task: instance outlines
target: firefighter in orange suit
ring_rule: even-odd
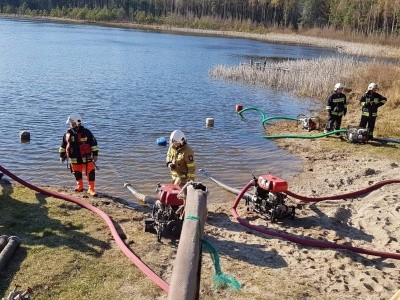
[[[166,165],[170,170],[172,178],[172,183],[176,184],[182,187],[189,181],[194,181],[195,177],[195,170],[194,153],[190,146],[187,144],[186,139],[184,133],[180,130],[176,130],[171,133],[170,138],[170,145],[167,153],[166,160]]]
[[[66,123],[70,125],[70,127],[64,135],[59,149],[60,159],[63,163],[67,158],[70,165],[71,171],[74,175],[77,183],[76,192],[81,192],[84,190],[83,177],[82,173],[85,173],[89,186],[88,193],[92,196],[97,196],[95,189],[95,162],[97,161],[99,149],[97,145],[97,141],[91,131],[83,126],[82,125],[82,117],[78,114],[71,114],[68,118]]]

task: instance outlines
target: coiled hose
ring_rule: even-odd
[[[237,207],[242,197],[246,194],[247,190],[255,184],[254,179],[246,185],[238,195],[235,200],[231,208],[231,211],[236,220],[242,225],[248,228],[267,235],[281,238],[301,245],[322,248],[338,249],[345,250],[357,253],[381,257],[384,258],[390,258],[400,260],[400,253],[393,253],[374,250],[366,249],[358,247],[354,247],[349,245],[334,243],[334,242],[315,240],[317,239],[306,238],[282,232],[278,232],[261,228],[257,226],[251,224],[246,220],[242,219],[237,212]]]
[[[331,132],[315,135],[294,135],[290,134],[280,135],[262,136],[263,138],[268,139],[277,139],[290,138],[311,139],[320,138],[335,134],[338,135],[341,133],[346,133],[348,129],[338,129],[340,130],[329,131]],[[265,128],[265,125],[268,121],[273,120],[281,119],[284,120],[297,121],[301,120],[297,117],[275,116],[273,116],[267,117],[266,114],[259,109],[255,107],[248,107],[238,111],[238,113],[242,118],[243,116],[242,114],[246,111],[250,111],[252,110],[258,112],[262,119],[261,121],[262,123],[263,128]]]

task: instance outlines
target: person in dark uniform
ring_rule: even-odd
[[[340,129],[341,124],[342,120],[342,117],[346,115],[347,111],[347,104],[346,95],[343,93],[344,89],[344,85],[341,83],[337,83],[334,88],[334,92],[328,97],[326,109],[328,113],[328,120],[325,127],[324,133],[327,133],[331,131]],[[337,132],[336,135],[340,135]]]
[[[360,104],[362,107],[362,112],[359,127],[368,128],[369,134],[369,140],[373,140],[373,134],[375,126],[377,115],[378,107],[382,106],[387,102],[387,98],[378,93],[377,94],[378,89],[378,85],[375,83],[370,83],[366,92],[360,99]]]

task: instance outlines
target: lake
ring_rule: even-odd
[[[58,149],[67,126],[66,121],[69,114],[76,112],[82,115],[84,124],[97,138],[100,150],[96,179],[98,192],[130,200],[133,196],[123,185],[126,180],[143,193],[154,195],[157,183],[170,181],[170,176],[165,164],[166,147],[157,145],[157,137],[168,137],[173,130],[181,128],[194,151],[197,169],[204,168],[218,179],[240,189],[251,180],[251,171],[258,175],[269,173],[288,180],[299,171],[299,160],[278,148],[273,141],[264,139],[260,116],[255,112],[245,114],[246,119],[241,119],[235,111],[236,104],[257,107],[268,115],[295,116],[309,113],[313,102],[289,94],[211,78],[207,73],[216,65],[235,66],[250,60],[279,59],[297,59],[339,56],[334,50],[294,45],[273,44],[244,39],[182,35],[147,31],[18,19],[0,18],[0,164],[32,184],[75,187],[74,178],[65,165],[60,163]],[[201,181],[209,187],[211,201],[231,201],[232,197],[218,188],[198,172],[196,181]],[[32,139],[26,143],[21,142],[19,136],[21,130],[29,131]],[[214,118],[215,125],[211,129],[206,126],[206,118]]]

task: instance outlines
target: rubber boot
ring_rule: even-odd
[[[77,187],[75,189],[76,192],[82,192],[83,190],[83,179],[79,179],[81,180],[77,180]]]
[[[90,194],[92,196],[96,197],[97,195],[97,193],[95,191],[95,181],[89,181],[89,185],[88,194]]]

